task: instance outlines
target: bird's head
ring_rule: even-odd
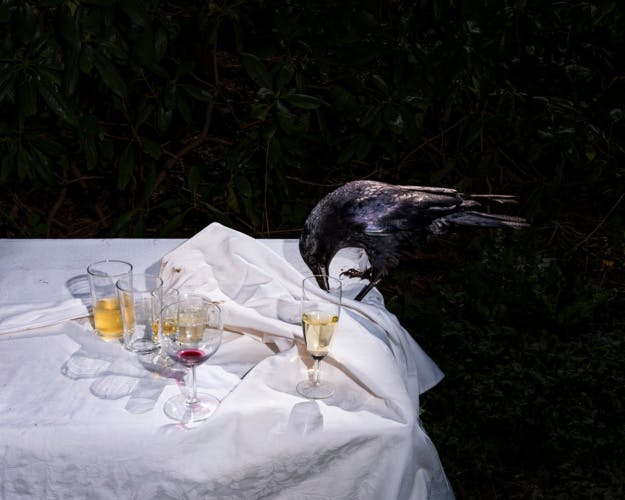
[[[325,290],[329,289],[328,280],[330,263],[335,253],[328,241],[323,234],[310,218],[306,222],[299,241],[299,247],[301,255],[304,261],[310,269],[312,274],[316,275],[319,286]]]

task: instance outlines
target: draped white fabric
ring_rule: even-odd
[[[418,419],[419,394],[435,385],[443,375],[387,310],[376,292],[365,305],[351,300],[361,283],[346,282],[347,293],[331,355],[322,364],[322,375],[338,387],[331,400],[309,401],[296,394],[295,384],[306,376],[310,360],[302,345],[298,301],[302,276],[306,271],[293,240],[260,241],[214,223],[173,250],[162,252],[161,274],[167,286],[202,293],[223,303],[228,331],[217,354],[198,369],[198,386],[222,400],[211,419],[191,426],[170,421],[163,413],[163,401],[187,388],[181,370],[158,373],[147,363],[117,345],[96,338],[88,319],[70,320],[81,312],[51,308],[58,315],[52,325],[36,329],[39,306],[81,299],[69,287],[100,247],[91,240],[75,243],[70,254],[64,244],[37,242],[41,261],[24,263],[24,288],[45,270],[50,290],[44,293],[38,288],[0,297],[0,325],[16,328],[15,312],[33,314],[35,324],[22,315],[20,331],[0,335],[0,498],[190,498],[441,499],[454,498],[435,449]],[[106,240],[110,257],[130,259],[138,270],[159,268],[158,243],[146,240]],[[334,262],[332,273],[365,264],[361,253],[348,251]],[[27,243],[0,242],[0,273],[15,268],[16,255],[6,256],[7,248],[28,247]],[[164,240],[161,249],[172,246],[172,241]]]

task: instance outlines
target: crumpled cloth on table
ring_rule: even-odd
[[[76,319],[88,316],[89,312],[87,307],[83,300],[79,299],[66,299],[68,300],[57,301],[14,304],[2,304],[0,307],[0,335],[29,329],[33,329],[57,324],[67,320]]]
[[[305,277],[282,257],[266,246],[248,236],[217,223],[213,223],[163,258],[160,274],[164,281],[164,289],[175,288],[182,292],[198,293],[221,303],[226,327],[231,330],[257,335],[266,343],[273,342],[281,350],[290,348],[297,339],[302,340],[300,308],[301,284]],[[375,394],[383,394],[387,391],[406,393],[418,404],[418,395],[436,385],[444,375],[400,324],[396,317],[378,303],[359,302],[352,299],[362,287],[361,280],[344,278],[342,312],[330,355],[344,364],[355,377]],[[405,383],[405,388],[386,387],[387,373],[396,372]],[[383,332],[387,340],[386,345],[365,329]]]
[[[419,395],[439,382],[444,375],[392,314],[385,309],[379,295],[373,292],[366,303],[353,300],[363,284],[359,279],[345,278],[342,308],[329,356],[322,362],[322,377],[330,377],[338,390],[332,399],[313,403],[300,402],[295,387],[308,354],[303,347],[300,312],[301,282],[305,276],[276,252],[250,237],[214,222],[163,258],[160,272],[166,288],[176,288],[181,292],[198,293],[220,303],[226,328],[277,346],[278,353],[260,361],[222,403],[211,424],[218,426],[221,420],[231,422],[226,415],[253,404],[259,412],[269,401],[292,404],[289,427],[300,409],[304,411],[304,429],[299,431],[302,446],[315,441],[333,447],[343,440],[354,456],[340,456],[328,450],[329,456],[336,456],[336,466],[330,477],[345,477],[344,492],[337,488],[335,498],[347,498],[351,491],[352,498],[454,499],[453,495],[434,446],[421,426],[419,416]],[[272,453],[297,457],[298,441],[282,438],[274,441]],[[294,486],[294,477],[283,485],[284,493],[303,490]],[[368,447],[361,438],[374,430],[376,434]],[[270,488],[271,476],[266,481],[258,479],[255,486]],[[310,493],[326,498],[317,484]],[[310,423],[313,408],[321,420]],[[365,480],[359,469],[368,470],[374,471]],[[362,488],[357,494],[353,488],[361,481]],[[249,449],[256,438],[241,445]],[[223,481],[231,485],[231,477],[226,473]],[[276,461],[268,469],[281,470]]]
[[[312,360],[303,346],[299,310],[302,280],[307,271],[292,241],[262,242],[217,224],[212,224],[179,246],[146,254],[146,246],[128,244],[124,254],[118,241],[112,247],[116,254],[142,265],[162,262],[160,271],[167,287],[205,295],[221,304],[228,333],[216,354],[198,368],[199,387],[222,400],[211,418],[192,426],[170,420],[162,413],[165,400],[187,390],[180,380],[146,371],[136,357],[115,343],[103,343],[85,322],[64,321],[54,326],[1,336],[0,393],[0,479],[1,489],[10,498],[147,498],[258,499],[291,500],[295,498],[352,499],[450,500],[454,498],[437,453],[419,420],[419,395],[442,379],[442,373],[384,306],[381,295],[374,289],[363,303],[352,300],[362,285],[361,280],[345,278],[343,307],[329,357],[322,362],[322,376],[336,385],[336,395],[323,401],[310,401],[298,395],[294,386],[306,376]],[[8,283],[19,283],[22,278],[49,282],[52,293],[44,289],[27,293],[33,311],[50,297],[82,297],[88,289],[85,280],[71,280],[101,249],[92,241],[66,263],[39,266],[36,273],[21,274],[18,268]],[[355,253],[334,259],[331,274],[366,264]],[[59,276],[81,286],[69,294],[58,294]],[[18,294],[7,295],[1,306],[19,304]],[[59,308],[57,312],[71,316],[79,312]],[[32,328],[38,318],[26,318]]]

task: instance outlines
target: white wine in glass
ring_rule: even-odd
[[[329,352],[332,340],[338,323],[341,305],[342,293],[341,281],[335,278],[327,277],[328,291],[321,289],[318,284],[320,278],[314,275],[303,279],[301,309],[303,334],[307,350],[314,360],[312,380],[305,380],[298,383],[297,390],[300,394],[308,398],[315,399],[327,398],[333,395],[335,391],[334,387],[330,382],[320,380],[320,363]]]

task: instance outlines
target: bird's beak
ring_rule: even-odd
[[[316,279],[319,285],[322,289],[327,290],[329,289],[328,272],[327,268],[324,266],[320,266],[316,273],[315,272]]]

